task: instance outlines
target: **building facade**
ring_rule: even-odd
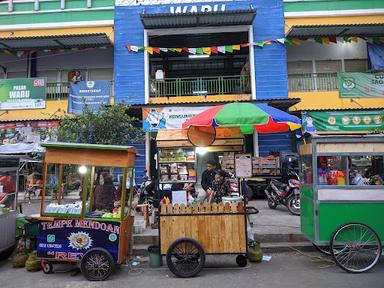
[[[289,98],[301,98],[301,102],[292,107],[290,111],[304,112],[318,122],[319,128],[318,133],[363,133],[370,132],[380,125],[380,116],[384,114],[383,110],[384,106],[383,72],[384,68],[375,64],[371,54],[384,45],[384,2],[372,0],[364,1],[355,0],[343,1],[295,1],[285,1],[285,29],[287,37],[298,39],[298,45],[287,45],[287,62]],[[352,89],[352,85],[366,85],[359,90]],[[361,79],[367,79],[366,84],[361,84]],[[329,119],[332,124],[326,123]],[[333,124],[334,119],[338,120]]]

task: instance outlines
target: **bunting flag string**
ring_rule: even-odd
[[[13,56],[20,57],[18,58],[29,56],[34,53],[38,52],[53,53],[61,53],[71,51],[85,51],[93,49],[104,49],[111,48],[114,46],[110,45],[105,45],[107,46],[91,47],[86,47],[58,48],[44,49],[24,50],[12,50],[7,48],[5,49],[0,49],[0,52],[2,52],[5,54]],[[139,52],[140,51],[140,47],[136,46],[129,46],[132,52]],[[135,47],[137,47],[137,50],[135,51]]]
[[[372,43],[380,44],[384,44],[384,37],[365,37],[349,36],[341,38],[333,37],[327,36],[329,37],[313,37],[315,38],[301,37],[278,38],[276,39],[263,41],[251,43],[246,43],[230,45],[215,46],[209,47],[193,47],[173,48],[136,46],[130,45],[126,45],[127,50],[130,52],[134,52],[147,51],[150,55],[156,54],[171,52],[181,53],[182,52],[188,53],[194,55],[208,55],[222,53],[220,54],[232,53],[236,51],[239,51],[243,48],[247,48],[251,46],[259,48],[263,48],[267,45],[270,45],[274,43],[285,45],[287,44],[292,45],[300,45],[304,41],[313,41],[320,44],[327,45],[333,43],[335,44],[344,42],[347,43],[356,43],[360,39]]]

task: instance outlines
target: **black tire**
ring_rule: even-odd
[[[331,256],[331,252],[330,248],[331,249],[329,245],[317,245],[313,243],[312,244],[316,249],[317,250],[323,254],[329,256]]]
[[[247,257],[244,255],[238,255],[236,258],[236,262],[239,267],[246,267],[247,265]]]
[[[102,248],[93,248],[86,252],[86,253],[81,260],[80,267],[82,273],[85,278],[90,281],[104,281],[114,272],[115,266],[114,260],[110,253],[106,250]]]
[[[53,272],[53,264],[51,262],[44,260],[42,260],[41,263],[41,267],[43,271],[43,273],[48,274],[52,274]]]
[[[338,228],[334,233],[331,239],[331,250],[332,256],[338,266],[348,272],[355,273],[360,273],[365,272],[371,269],[376,265],[380,258],[382,253],[382,247],[379,236],[377,234],[373,229],[366,225],[361,223],[348,223]]]
[[[300,196],[292,195],[294,196],[290,196],[287,200],[287,207],[290,213],[296,216],[300,216],[301,213],[300,208]]]
[[[270,199],[267,200],[268,204],[268,207],[271,209],[275,209],[278,205],[276,202]]]
[[[196,276],[200,272],[204,266],[205,262],[205,254],[203,249],[200,244],[196,241],[192,239],[188,238],[180,238],[172,243],[169,248],[166,255],[166,259],[168,267],[172,273],[178,277],[183,278],[187,278]]]

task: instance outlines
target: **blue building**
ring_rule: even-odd
[[[284,44],[284,21],[283,0],[239,0],[231,1],[199,0],[117,0],[115,10],[115,38],[114,79],[115,102],[132,104],[143,109],[143,119],[144,127],[148,133],[154,133],[160,129],[181,127],[182,122],[210,106],[225,102],[242,101],[267,102],[271,105],[284,110],[293,104],[288,95],[286,60],[286,50]],[[263,156],[272,151],[292,151],[291,133],[277,133],[269,135],[256,135],[247,140],[254,153]],[[150,147],[150,138],[148,134],[146,146],[147,164],[154,153]]]

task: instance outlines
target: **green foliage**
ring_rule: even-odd
[[[58,130],[58,140],[63,142],[114,145],[126,145],[130,144],[143,143],[144,139],[144,132],[141,128],[133,127],[132,123],[138,120],[137,119],[128,115],[129,105],[119,104],[118,105],[106,106],[103,105],[95,112],[85,108],[82,115],[77,115],[74,117],[67,116],[61,119],[61,124]]]

